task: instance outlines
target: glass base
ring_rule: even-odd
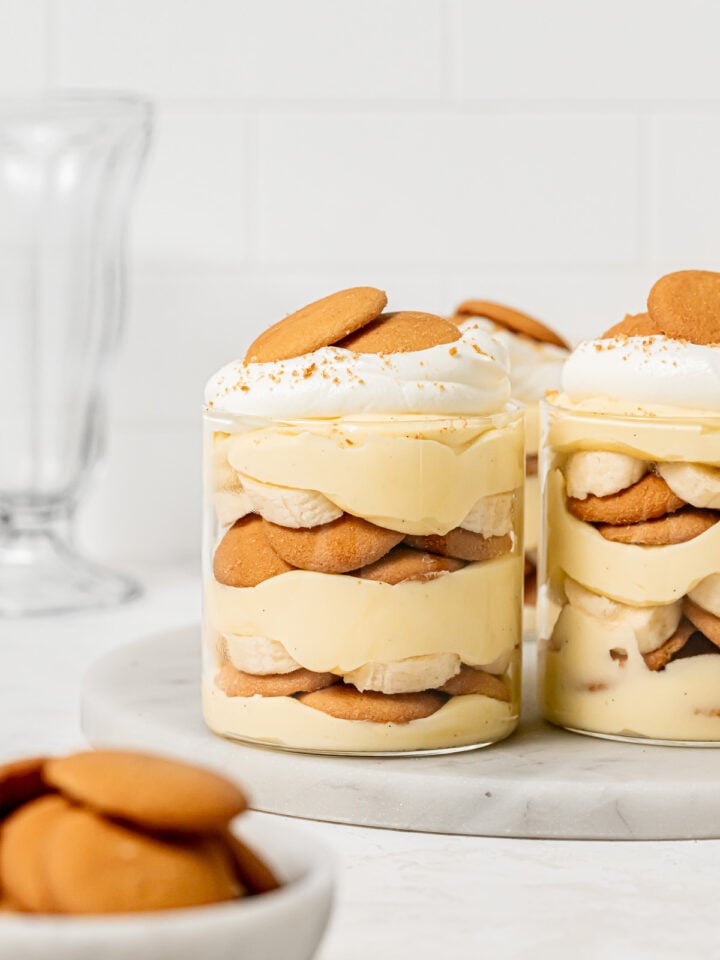
[[[53,533],[33,531],[0,543],[0,617],[16,617],[57,614],[120,604],[141,595],[141,587],[136,581],[89,561]]]
[[[620,742],[625,742],[641,744],[648,746],[705,748],[720,748],[720,741],[700,741],[656,739],[628,734],[610,734],[579,729],[566,726],[560,728],[569,732],[595,738]]]
[[[305,754],[321,756],[353,757],[366,758],[393,758],[397,759],[439,756],[467,752],[488,747],[501,741],[497,740],[468,744],[452,747],[417,750],[393,751],[357,751],[294,747],[272,742],[235,735],[228,733],[220,733],[210,728],[213,733],[226,739],[256,748],[296,754]]]

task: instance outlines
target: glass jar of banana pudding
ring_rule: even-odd
[[[266,331],[249,348],[246,359],[226,366],[210,382],[206,390],[203,698],[206,723],[220,735],[292,749],[332,753],[389,754],[467,749],[501,740],[514,730],[519,712],[522,573],[523,408],[512,404],[503,348],[480,331],[462,334],[443,318],[411,312],[383,313],[386,297],[373,288],[353,288],[312,304]]]
[[[569,355],[570,346],[556,331],[535,318],[512,307],[490,301],[472,299],[459,304],[452,318],[462,331],[466,323],[474,325],[492,336],[506,348],[509,357],[512,396],[525,406],[526,477],[524,499],[524,546],[525,568],[524,591],[524,622],[526,634],[534,635],[536,626],[534,612],[536,602],[538,549],[540,539],[541,497],[538,463],[540,432],[540,402],[547,390],[559,388],[562,365]]]
[[[643,738],[660,742],[720,743],[720,321],[720,275],[685,271],[662,278],[650,292],[649,313],[627,318],[598,340],[581,343],[563,370],[563,392],[552,395],[544,407],[544,446],[543,453],[545,533],[540,610],[540,690],[544,714],[548,720],[576,731],[622,738]],[[708,285],[717,300],[716,330],[701,323]]]

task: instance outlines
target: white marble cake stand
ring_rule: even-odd
[[[148,749],[207,764],[251,784],[253,807],[261,811],[320,820],[399,829],[467,835],[583,839],[675,839],[720,837],[720,750],[648,746],[588,738],[554,729],[540,719],[534,699],[533,648],[527,649],[526,694],[521,728],[511,739],[492,748],[446,756],[390,759],[321,757],[243,745],[214,736],[204,726],[199,701],[200,649],[199,628],[190,627],[136,641],[105,655],[91,667],[85,682],[82,705],[83,728],[92,745]]]

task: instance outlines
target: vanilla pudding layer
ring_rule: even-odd
[[[661,671],[649,670],[638,650],[633,631],[626,626],[613,627],[567,604],[563,609],[556,624],[551,641],[541,652],[541,698],[544,717],[562,726],[601,733],[672,740],[703,741],[720,741],[720,655],[703,655],[672,661]],[[624,662],[611,658],[610,651],[619,649],[628,653]]]
[[[640,407],[628,407],[628,403],[606,400],[602,405],[599,398],[571,403],[566,395],[560,394],[552,398],[549,410],[548,442],[555,459],[579,450],[598,450],[623,453],[645,461],[659,462],[670,461],[701,462],[711,466],[720,466],[720,413],[714,415],[700,409],[691,410],[655,405]],[[596,412],[586,409],[591,403]],[[562,460],[554,459],[555,465]]]
[[[529,457],[538,455],[540,444],[540,408],[538,398],[531,401],[525,401],[525,437],[526,455]]]
[[[525,480],[524,501],[524,544],[530,560],[535,564],[540,535],[541,495],[539,477],[535,475],[527,475]],[[527,402],[525,413],[525,448],[527,457],[538,456],[540,433],[540,421],[539,402]]]
[[[206,615],[213,628],[222,634],[264,637],[281,642],[298,664],[312,671],[345,674],[368,662],[390,662],[428,654],[455,653],[467,665],[486,665],[511,652],[520,640],[520,596],[523,560],[520,556],[510,554],[493,561],[473,563],[453,573],[446,573],[426,581],[410,581],[393,585],[350,576],[295,570],[267,580],[252,588],[228,587],[210,579],[205,586]]]
[[[385,752],[441,750],[498,741],[510,735],[517,725],[519,692],[514,694],[510,704],[479,695],[453,697],[431,716],[404,724],[387,724],[335,718],[289,697],[262,698],[258,696],[247,698],[229,697],[208,682],[203,684],[203,708],[206,721],[212,730],[223,736],[240,738],[283,747],[331,752]]]
[[[216,431],[210,458],[214,477],[211,481],[215,489],[231,489],[241,481],[241,476],[287,488],[320,492],[343,511],[389,529],[416,535],[444,534],[461,524],[480,497],[521,489],[524,471],[522,418],[514,408],[490,418],[435,418],[389,417],[368,422],[358,419],[274,422],[246,420],[246,429],[238,430],[238,421],[210,420]]]

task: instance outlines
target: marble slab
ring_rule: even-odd
[[[107,653],[92,666],[85,679],[82,701],[82,726],[92,745],[139,748],[158,751],[215,767],[252,786],[252,807],[261,811],[311,819],[397,829],[475,836],[588,839],[671,839],[720,838],[720,749],[700,749],[615,742],[573,735],[543,723],[534,700],[533,646],[526,650],[526,691],[521,728],[509,741],[481,750],[444,756],[394,759],[325,757],[291,753],[227,741],[210,733],[203,723],[199,695],[200,659],[199,628],[195,626],[151,636]]]

